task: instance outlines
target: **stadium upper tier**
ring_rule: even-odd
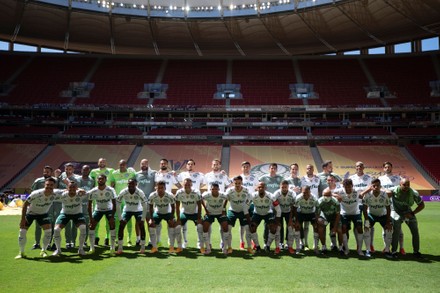
[[[279,60],[239,60],[233,59],[211,60],[154,59],[116,58],[111,56],[81,55],[31,55],[0,53],[0,102],[10,105],[29,105],[44,104],[67,105],[125,105],[151,108],[172,106],[217,107],[250,106],[256,105],[297,106],[318,105],[324,107],[381,107],[415,105],[438,105],[438,89],[430,86],[430,82],[436,82],[439,86],[439,54],[434,54],[376,57],[368,56],[346,57],[298,57]],[[146,89],[146,85],[159,85],[165,88],[155,89]],[[228,91],[227,86],[237,85],[233,92]],[[226,89],[219,92],[219,85],[226,85]]]
[[[1,0],[0,5],[0,40],[9,43],[11,47],[21,44],[70,52],[101,53],[116,55],[139,55],[151,57],[184,57],[200,58],[227,57],[256,58],[266,56],[287,57],[309,55],[340,54],[357,50],[363,54],[372,49],[383,48],[386,53],[393,53],[395,45],[410,42],[413,52],[421,52],[422,40],[439,36],[440,1],[395,0],[391,1],[373,0],[230,0],[119,0],[112,1],[102,0]]]

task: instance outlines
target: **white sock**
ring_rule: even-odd
[[[270,232],[268,234],[268,239],[266,244],[268,248],[269,246],[269,249],[271,245],[275,238],[275,234]],[[276,245],[277,247],[277,242]]]
[[[385,252],[390,252],[390,248],[392,240],[392,234],[393,234],[392,230],[390,231],[386,231],[385,229]]]
[[[279,226],[277,226],[275,236],[275,242],[277,247],[279,243],[281,243],[280,235],[280,231],[281,227]]]
[[[174,237],[177,243],[177,247],[182,248],[182,227],[181,225],[177,225],[174,229]],[[173,246],[172,244],[171,246]]]
[[[110,230],[110,248],[113,252],[115,249],[116,235],[116,231],[117,230],[114,229]],[[121,241],[122,243],[122,240]]]
[[[54,228],[54,242],[58,251],[61,252],[61,228],[57,226],[57,227]]]
[[[93,251],[95,250],[95,230],[89,230],[89,238],[90,246],[90,250]]]
[[[251,233],[251,238],[254,242],[254,243],[257,247],[260,246],[258,238],[258,234],[256,231],[255,233]]]
[[[309,221],[305,221],[303,224],[304,226],[303,230],[304,234],[303,243],[305,246],[308,246],[308,241],[309,229],[310,223]]]
[[[242,228],[244,228],[245,232],[246,243],[248,248],[252,247],[251,234],[249,227],[249,225],[246,225]]]
[[[301,247],[300,231],[298,231],[294,230],[296,245],[296,250],[299,251],[300,251]]]
[[[288,229],[287,241],[287,245],[292,248],[293,247],[294,237],[294,231],[293,227],[289,226],[288,225],[287,231]]]
[[[157,226],[156,224],[156,234],[158,244],[160,241],[161,243],[161,235],[162,225],[160,222]]]
[[[51,238],[51,233],[52,233],[51,229],[46,229],[42,231],[44,232],[43,239],[43,243],[42,250],[45,250],[48,245],[49,245]]]
[[[86,225],[83,224],[78,227],[78,228],[80,232],[79,237],[79,250],[83,250],[84,244],[86,237],[86,229],[87,231]]]
[[[175,237],[175,228],[168,227],[168,235],[170,242],[170,247],[174,247]]]
[[[198,241],[200,245],[200,247],[204,247],[202,246],[203,232],[203,228],[202,224],[197,224],[196,229],[197,231]]]
[[[365,244],[366,250],[369,251],[370,251],[371,241],[371,235],[370,231],[364,231],[363,237]]]
[[[157,248],[157,242],[156,231],[157,231],[155,227],[154,228],[150,227],[149,230],[150,238],[152,246],[152,247]]]
[[[209,239],[209,233],[207,232],[203,232],[203,235],[201,241],[201,248],[205,248],[205,244],[208,243],[209,243],[208,237]]]
[[[182,226],[182,230],[183,238],[184,242],[188,242],[187,239],[187,232],[188,228],[187,227],[188,223],[187,221],[183,227]]]
[[[314,233],[314,249],[318,249],[319,243],[318,245],[319,241],[319,234],[315,232]]]
[[[345,251],[349,251],[348,244],[348,240],[347,235],[345,232],[343,235],[343,244],[345,248]]]
[[[27,241],[27,229],[20,229],[19,232],[18,242],[19,244],[20,253],[24,253],[25,246]]]

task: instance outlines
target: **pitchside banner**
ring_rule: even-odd
[[[426,201],[435,202],[440,202],[440,196],[438,193],[437,195],[425,196],[421,196],[423,200],[423,201],[428,202]]]

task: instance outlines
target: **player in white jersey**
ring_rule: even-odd
[[[106,158],[99,158],[98,163],[98,168],[92,169],[90,173],[90,177],[92,177],[95,182],[95,186],[97,186],[98,182],[98,177],[101,173],[102,174],[106,175],[108,184],[112,181],[112,174],[114,170],[113,168],[108,168],[107,166],[107,162]],[[95,228],[95,245],[98,245],[100,239],[98,235],[99,235],[100,224],[98,222],[98,224]],[[105,241],[105,245],[108,245],[109,227],[108,221],[106,219],[106,233],[107,241]]]
[[[140,243],[141,247],[139,253],[145,253],[145,239],[146,233],[144,224],[148,210],[148,204],[147,199],[144,193],[141,189],[137,188],[137,180],[133,178],[129,178],[127,185],[128,187],[122,190],[119,194],[116,199],[118,218],[120,222],[118,234],[118,249],[117,254],[122,254],[123,250],[123,245],[124,229],[125,227],[132,217],[134,217],[136,221],[136,225],[139,227],[140,237]],[[122,202],[124,202],[122,216],[120,208]]]
[[[177,177],[174,171],[168,171],[168,165],[169,163],[167,159],[163,158],[160,161],[160,170],[156,172],[155,178],[155,182],[157,183],[161,181],[165,182],[166,184],[166,191],[172,194],[172,190],[174,185],[178,188],[182,188],[182,185],[178,182]]]
[[[299,230],[296,231],[293,225],[289,225],[289,223],[293,223],[293,219],[290,218],[293,216],[292,212],[295,208],[294,207],[296,197],[296,193],[289,189],[289,183],[287,180],[283,180],[280,185],[280,189],[279,189],[273,194],[273,198],[278,201],[281,209],[280,232],[280,239],[279,248],[283,247],[284,243],[284,222],[286,226],[286,232],[287,248],[290,254],[296,253],[292,247],[294,238],[296,235],[297,243],[298,248],[300,244],[299,242],[300,234]]]
[[[82,204],[85,193],[84,190],[78,190],[78,184],[75,180],[71,180],[68,185],[68,191],[63,192],[61,196],[55,200],[62,203],[62,208],[60,214],[56,220],[55,224],[54,235],[54,241],[56,246],[56,250],[54,251],[53,256],[57,256],[61,255],[61,231],[71,220],[76,230],[77,227],[80,231],[79,244],[78,255],[86,255],[83,248],[86,235],[86,223],[85,218],[83,214]]]
[[[223,246],[223,252],[228,254],[232,253],[232,236],[231,232],[233,226],[234,227],[237,219],[238,219],[245,232],[247,244],[247,248],[248,252],[252,253],[251,240],[249,226],[249,207],[250,199],[251,195],[248,193],[247,189],[242,186],[242,176],[237,176],[233,178],[234,186],[229,188],[226,192],[226,196],[228,201],[230,205],[227,214],[228,219],[229,223],[228,227],[229,237],[228,242],[225,242]],[[226,209],[226,202],[225,207]]]
[[[383,175],[378,178],[381,182],[382,189],[387,190],[389,190],[400,185],[400,182],[402,178],[398,175],[394,175],[393,172],[393,166],[391,162],[388,161],[383,163],[383,167],[384,175]],[[405,255],[406,253],[404,247],[404,235],[402,230],[400,230],[399,242],[400,248],[400,254]],[[385,242],[385,231],[383,231],[382,235],[384,239],[384,244]]]
[[[270,253],[270,246],[275,239],[276,247],[274,253],[279,255],[280,251],[280,247],[276,244],[280,242],[279,237],[279,225],[281,214],[281,209],[278,201],[274,198],[272,193],[266,191],[266,184],[263,182],[259,182],[256,192],[252,194],[251,198],[254,208],[251,220],[250,229],[251,234],[251,238],[255,243],[257,252],[261,251],[261,248],[259,244],[257,229],[263,219],[269,230],[267,243],[266,241],[265,246],[265,251]]]
[[[80,177],[82,176],[75,174],[74,173],[75,169],[75,165],[73,163],[69,162],[64,165],[65,169],[65,171],[61,173],[60,177],[59,178],[59,188],[66,189],[68,188],[69,183],[73,180],[77,182],[77,186],[79,186]],[[69,221],[66,225],[65,228],[65,232],[66,248],[73,248],[75,245],[74,241],[76,238],[77,234],[77,230],[75,226],[73,221]]]
[[[201,192],[201,188],[205,181],[203,173],[194,171],[194,168],[196,164],[194,160],[193,159],[189,159],[186,164],[186,170],[188,171],[181,172],[177,177],[179,182],[183,185],[183,181],[187,178],[190,178],[192,182],[192,188],[196,191]],[[186,248],[187,242],[187,222],[184,223],[186,224],[182,226],[183,242],[183,248]]]
[[[300,227],[301,238],[302,242],[301,248],[307,250],[309,249],[307,244],[306,233],[303,232],[303,226],[307,223],[313,224],[312,225],[314,233],[314,245],[315,253],[319,252],[318,251],[318,243],[319,237],[317,229],[316,220],[316,213],[317,199],[311,193],[311,188],[307,185],[302,185],[302,193],[296,196],[295,207],[297,210],[297,222],[296,226]]]
[[[221,192],[223,192],[231,185],[231,181],[224,170],[221,170],[221,161],[215,158],[212,162],[212,171],[208,173],[205,174],[205,183],[208,187],[212,185],[212,183],[217,183],[219,186]]]
[[[390,247],[392,239],[392,234],[393,232],[392,227],[391,216],[390,200],[388,196],[385,191],[381,190],[381,184],[379,179],[373,179],[370,186],[362,192],[364,208],[363,212],[365,220],[364,225],[364,237],[365,243],[367,247],[369,246],[370,232],[376,222],[379,222],[383,228],[385,232],[385,247],[384,252],[386,257],[392,258],[392,255],[390,251]]]
[[[174,171],[168,171],[169,163],[167,159],[163,158],[160,161],[160,166],[159,170],[155,175],[155,183],[162,182],[160,181],[165,182],[166,186],[166,190],[167,192],[172,194],[172,190],[174,185],[179,189],[183,186],[178,182],[177,177]],[[157,243],[161,243],[161,234],[162,226],[160,222],[159,223],[156,227]]]
[[[364,253],[362,251],[363,234],[362,219],[361,213],[359,207],[359,198],[362,199],[362,196],[357,193],[353,188],[353,183],[351,179],[343,179],[343,188],[341,188],[336,191],[334,196],[337,198],[341,205],[341,215],[342,229],[344,250],[344,254],[347,255],[349,254],[348,240],[348,235],[349,227],[351,222],[353,223],[354,227],[357,231],[356,237],[357,247],[357,251],[359,256],[364,256]],[[371,257],[369,245],[366,249],[365,257]]]
[[[356,173],[352,175],[348,178],[353,181],[353,187],[356,192],[361,193],[371,185],[371,181],[373,178],[369,175],[364,173],[364,163],[360,161],[359,161],[355,163]],[[374,237],[374,227],[371,227],[369,230],[371,242],[370,240],[370,251],[372,254],[375,250],[374,251],[374,246],[372,245]],[[362,215],[363,213],[363,201],[361,201],[360,204],[360,208]],[[357,233],[355,229],[354,231],[356,233]]]
[[[192,181],[192,189],[197,190],[195,191],[201,192],[201,187],[203,186],[204,182],[204,175],[203,173],[194,171],[194,168],[196,164],[194,160],[193,159],[189,159],[186,164],[186,171],[180,173],[177,178],[179,182],[183,185],[183,181],[187,178],[190,178]]]
[[[45,179],[44,189],[38,189],[32,192],[23,204],[21,216],[19,236],[18,240],[20,251],[16,258],[17,259],[25,257],[24,250],[26,243],[26,237],[28,229],[32,224],[35,219],[43,230],[43,246],[40,254],[42,257],[46,257],[47,253],[45,249],[49,243],[51,238],[52,225],[48,213],[51,206],[57,195],[61,194],[62,190],[55,190],[56,179],[52,177],[49,177]]]
[[[184,226],[187,222],[189,220],[193,221],[196,226],[197,231],[199,247],[203,237],[203,230],[201,212],[201,195],[199,191],[192,189],[192,182],[191,178],[186,178],[183,182],[184,187],[176,192],[175,200],[176,202],[176,225],[175,230],[177,241],[178,247],[176,251],[181,251],[182,249],[181,227]]]
[[[301,187],[308,186],[310,187],[310,192],[315,199],[318,199],[320,195],[319,194],[319,190],[321,189],[319,177],[314,174],[314,166],[310,164],[309,164],[307,165],[306,166],[306,173],[305,175],[301,177]],[[302,244],[307,250],[308,248],[308,239],[310,222],[306,221],[305,221],[303,226],[301,228],[301,238],[304,242]]]
[[[157,243],[156,232],[157,234],[156,226],[163,220],[167,221],[168,227],[168,235],[170,242],[169,253],[173,253],[176,252],[174,248],[175,236],[175,229],[176,225],[175,216],[176,209],[175,208],[175,199],[172,193],[166,191],[166,182],[160,180],[156,185],[156,191],[150,194],[149,199],[148,197],[150,217],[149,222],[149,229],[152,246],[151,252],[154,253],[158,251],[157,247]]]
[[[201,243],[201,253],[210,254],[211,250],[210,243],[210,227],[216,218],[219,224],[220,224],[221,232],[222,243],[229,243],[228,219],[226,215],[226,211],[225,207],[227,203],[227,198],[225,194],[219,191],[219,187],[217,183],[213,183],[210,187],[210,190],[203,193],[202,198],[202,204],[205,210],[205,216],[203,220],[203,235]]]
[[[90,243],[90,253],[93,253],[95,250],[95,227],[100,221],[103,216],[105,216],[109,223],[110,233],[110,254],[113,255],[115,247],[116,236],[115,225],[116,200],[116,195],[115,190],[111,187],[106,185],[107,176],[101,173],[97,178],[98,182],[98,186],[94,187],[94,188],[87,192],[89,199],[88,207],[88,211],[90,219],[89,235]],[[94,211],[92,215],[92,207],[94,201],[95,203]]]
[[[251,167],[251,163],[247,161],[243,161],[241,165],[242,174],[239,175],[243,178],[243,181],[242,185],[248,190],[249,194],[251,194],[256,191],[256,188],[259,182],[257,177],[250,173]],[[240,250],[245,250],[245,246],[244,237],[245,232],[242,228],[242,226],[240,226]]]

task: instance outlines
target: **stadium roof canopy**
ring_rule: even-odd
[[[0,5],[0,40],[71,51],[117,54],[133,54],[146,56],[213,57],[225,57],[290,56],[312,54],[326,54],[384,46],[438,36],[440,32],[440,0],[281,0],[270,1],[252,0],[118,0],[108,2],[100,0],[1,0]]]

